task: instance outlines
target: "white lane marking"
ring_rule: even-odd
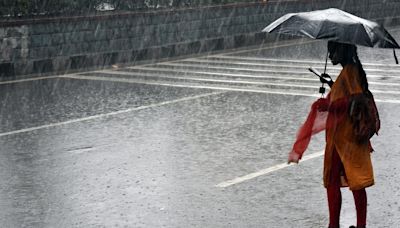
[[[139,80],[130,79],[122,78],[111,78],[92,76],[69,76],[65,78],[70,78],[82,80],[96,80],[103,81],[120,82],[129,83],[142,84],[157,85],[174,87],[193,88],[207,89],[218,90],[228,91],[249,92],[269,94],[292,95],[296,96],[317,97],[321,97],[321,94],[317,93],[313,93],[307,92],[308,93],[294,92],[289,92],[277,91],[262,89],[254,89],[236,88],[219,86],[215,86],[195,85],[180,83],[182,84],[175,84],[164,82],[157,81]],[[400,100],[384,99],[374,99],[378,102],[387,103],[393,103],[397,104],[400,103]],[[373,92],[375,91],[370,91]]]
[[[35,127],[27,128],[8,132],[0,133],[0,137],[5,136],[28,132],[42,129],[65,125],[73,123],[81,122],[101,118],[122,114],[130,112],[135,111],[151,108],[160,107],[160,106],[172,104],[180,102],[192,100],[204,97],[221,94],[224,92],[215,92],[211,93],[208,93],[195,96],[182,98],[150,105],[126,109],[108,113],[95,115],[87,117],[70,120],[62,122],[48,124]]]
[[[158,68],[142,68],[145,70],[151,70],[174,73],[180,73],[186,75],[195,75],[210,76],[215,77],[215,76],[238,77],[246,78],[263,79],[277,79],[294,80],[303,81],[318,82],[319,84],[319,81],[315,76],[311,75],[308,78],[304,76],[298,77],[282,76],[272,75],[268,75],[238,74],[228,73],[197,71],[190,71],[174,70]],[[103,70],[94,73],[106,73],[122,75],[129,75],[133,76],[138,75],[143,75],[143,73],[147,74],[151,74],[155,76],[165,77],[165,76],[155,73],[150,72],[150,73],[145,72],[127,71],[122,71]],[[80,74],[83,75],[85,74]]]
[[[273,83],[262,81],[255,81],[237,80],[215,79],[206,78],[194,77],[190,77],[184,76],[186,77],[176,76],[152,75],[151,75],[152,77],[163,78],[171,79],[184,80],[188,80],[204,82],[212,82],[229,83],[233,83],[251,85],[267,85],[274,86],[289,87],[308,88],[312,89],[316,87],[315,86],[309,85],[296,84],[292,84],[286,83],[287,84],[277,83]],[[131,78],[133,78],[138,75],[143,76],[141,77],[146,77],[146,75],[140,75],[141,74],[135,75],[135,73],[128,72],[124,72],[118,71],[120,72],[107,72],[105,73],[110,73],[118,75],[123,75],[134,76]],[[101,73],[103,72],[99,72],[97,73]],[[82,75],[85,77],[87,76]],[[317,82],[316,79],[315,82]],[[91,77],[93,76],[88,76]]]
[[[199,78],[184,77],[172,76],[155,76],[162,78],[166,78],[182,80],[187,80],[208,82],[233,83],[248,85],[258,85],[273,86],[290,87],[295,88],[312,89],[316,87],[312,85],[293,84],[293,83],[290,84],[260,82],[251,81],[235,80],[207,79]],[[106,81],[119,82],[132,83],[151,84],[169,86],[195,88],[194,86],[186,84],[186,87],[178,84],[174,84],[162,82],[150,82],[147,80],[136,79],[130,78],[111,78],[96,76],[87,76],[81,75],[83,76],[69,76],[68,78],[82,79],[91,80],[89,79],[95,80]],[[380,90],[372,90],[370,91],[376,94],[400,94],[400,91]],[[210,86],[213,88],[217,88],[218,87]],[[132,75],[129,72],[128,75]],[[100,73],[102,72],[97,72]],[[122,74],[124,73],[119,73]],[[203,88],[205,87],[200,87]],[[292,94],[294,93],[289,93]]]
[[[276,67],[283,68],[281,67],[288,68],[301,68],[308,69],[312,64],[301,64],[290,62],[290,61],[282,63],[276,63],[272,62],[264,63],[245,62],[241,61],[221,60],[205,60],[201,59],[191,60],[185,59],[179,62],[171,63],[175,65],[179,63],[183,66],[188,65],[192,66],[193,65],[197,65],[202,66],[206,65],[217,66],[223,65],[224,66],[233,66],[256,67]],[[400,67],[394,67],[388,68],[388,65],[369,65],[363,64],[363,69],[367,72],[379,72],[396,73],[400,73]],[[330,65],[328,65],[327,70],[339,71],[343,68]],[[314,64],[320,66],[314,67],[320,70],[324,68],[322,64]],[[387,69],[382,69],[385,67]]]
[[[95,73],[105,73],[117,75],[121,75],[132,76],[133,79],[136,76],[147,77],[145,76],[170,79],[185,80],[199,81],[210,82],[235,83],[241,84],[256,85],[266,85],[286,87],[313,88],[316,86],[310,85],[287,83],[286,84],[270,82],[262,81],[249,81],[237,79],[235,80],[218,79],[208,78],[181,76],[170,76],[154,74],[143,75],[142,73],[134,72],[118,71],[102,70]],[[309,78],[302,78],[271,76],[257,76],[238,74],[214,74],[217,75],[232,77],[239,77],[261,79],[291,80],[300,81],[307,81],[312,82],[319,83],[319,81],[315,79]],[[400,83],[390,83],[376,82],[372,81],[368,83],[372,85],[396,86],[400,86]],[[378,90],[370,90],[375,93],[392,94],[400,94],[400,91]]]
[[[304,64],[302,65],[309,64],[324,64],[326,63],[322,61],[312,60],[307,60],[287,59],[277,59],[265,58],[255,57],[239,56],[220,55],[216,56],[207,56],[199,57],[204,60],[210,59],[208,60],[217,59],[227,59],[225,60],[219,60],[221,61],[225,61],[229,60],[238,62],[241,61],[247,61],[274,62],[281,63],[279,62],[285,63],[289,63]],[[365,66],[373,66],[392,67],[399,68],[400,70],[400,66],[396,64],[390,64],[374,63],[366,62],[368,63],[363,62],[362,65]],[[332,66],[330,63],[327,65]],[[195,58],[191,59],[195,61]]]
[[[314,75],[307,71],[307,73],[303,72],[289,71],[280,71],[268,70],[263,73],[272,73],[272,75],[264,74],[260,75],[250,74],[238,74],[217,72],[213,72],[199,71],[193,70],[187,71],[183,69],[179,70],[171,69],[167,68],[145,67],[141,68],[137,67],[133,69],[138,69],[143,70],[138,72],[134,71],[125,71],[121,70],[117,71],[109,70],[104,70],[93,72],[94,73],[107,73],[119,75],[132,75],[132,76],[141,74],[141,76],[146,76],[142,74],[151,74],[160,78],[165,77],[174,77],[172,76],[166,76],[158,74],[157,72],[176,73],[187,75],[204,75],[217,76],[236,77],[251,78],[270,79],[285,80],[306,81],[315,82],[319,83],[319,81]],[[384,82],[368,81],[369,84],[383,85],[396,86],[400,86],[400,83]],[[389,76],[371,75],[367,75],[368,79],[373,79],[378,78],[378,80],[383,80],[380,78],[393,78],[400,79],[400,76]],[[299,75],[298,77],[284,76],[277,73],[281,73]],[[252,71],[255,69],[245,69],[245,71]],[[142,71],[150,71],[150,73]],[[152,71],[158,71],[156,72],[151,72]],[[83,73],[79,75],[84,75]],[[184,77],[187,78],[187,76]]]
[[[379,99],[374,98],[375,100],[375,102],[382,103],[389,103],[396,104],[400,104],[400,100],[390,99],[381,99],[377,98]]]
[[[272,94],[291,95],[295,95],[315,97],[320,97],[320,94],[315,93],[315,94],[306,93],[292,92],[285,92],[279,91],[250,89],[238,88],[215,86],[196,85],[180,83],[182,84],[176,84],[176,81],[172,83],[157,81],[143,80],[139,80],[123,78],[112,78],[93,76],[69,76],[66,78],[70,78],[84,80],[96,80],[103,81],[120,82],[129,83],[142,84],[157,85],[174,87],[195,88],[205,89],[220,90],[229,91],[250,92],[254,92]]]
[[[264,175],[286,168],[295,164],[291,163],[291,164],[284,163],[283,163],[264,169],[260,170],[256,172],[248,174],[244,176],[238,177],[231,180],[225,181],[215,185],[217,187],[224,188],[244,182],[255,178]],[[322,156],[324,153],[324,151],[320,151],[322,152],[319,152],[304,156],[300,161],[300,163],[304,162],[308,160]]]
[[[400,91],[396,91],[384,90],[380,90],[372,89],[370,90],[371,92],[377,94],[375,93],[386,94],[400,94]]]
[[[92,147],[85,147],[81,148],[76,148],[67,150],[68,153],[77,154],[79,154],[89,152],[94,150],[96,148]]]
[[[41,80],[50,79],[59,78],[60,76],[56,75],[58,76],[52,76],[38,77],[23,79],[12,80],[6,81],[2,81],[1,80],[0,85],[9,84],[19,83],[32,81]]]
[[[227,65],[250,66],[248,67],[257,66],[262,67],[266,66],[271,67],[275,67],[296,68],[302,68],[307,69],[306,66],[308,64],[292,64],[295,62],[289,62],[291,61],[280,63],[269,62],[267,63],[258,63],[241,61],[221,60],[196,59],[184,59],[179,62],[176,63],[181,63],[182,66],[189,65],[202,65],[200,66],[216,64],[220,65],[222,64]],[[327,69],[334,70],[339,70],[342,68],[330,65],[329,65],[328,64]],[[323,66],[320,66],[319,69],[323,69]]]
[[[368,84],[378,85],[393,86],[400,86],[400,83],[384,82],[368,81]],[[371,77],[366,76],[369,78]],[[399,78],[400,80],[400,77]]]
[[[209,72],[190,69],[190,71],[186,71],[184,68],[178,69],[162,68],[162,64],[156,67],[126,67],[129,69],[147,71],[170,72],[181,73],[186,75],[191,74],[198,74],[219,75],[231,77],[238,76],[242,77],[255,78],[270,78],[279,79],[300,80],[319,81],[315,80],[315,76],[311,74],[308,70],[300,71],[274,70],[269,69],[267,70],[260,69],[240,68],[231,68],[225,67],[222,69],[228,70],[240,71],[258,73],[263,75],[239,74],[225,73],[220,72],[216,71],[209,71]],[[395,75],[380,75],[368,74],[367,78],[371,79],[375,79],[382,80],[382,78],[387,78],[400,79],[400,77]],[[400,86],[400,83],[383,82],[369,81],[368,84],[385,85],[396,86]],[[298,75],[302,77],[297,77],[283,76],[282,74],[287,75],[289,74]],[[217,67],[209,67],[209,66],[205,68],[212,69],[221,69],[223,68]],[[118,71],[107,70],[107,72],[122,72],[122,70]],[[127,71],[133,74],[136,73],[143,73],[141,72]],[[264,73],[266,74],[281,75],[281,76],[264,75]],[[114,73],[117,74],[123,74],[128,75],[127,73]],[[340,70],[337,70],[337,74],[339,74]],[[204,69],[204,67],[196,67],[199,68]],[[103,71],[97,71],[94,73],[101,72]]]
[[[160,64],[155,67],[127,67],[128,69],[137,70],[149,70],[166,71],[166,72],[170,71],[175,72],[173,71],[180,72],[187,72],[185,71],[191,72],[195,70],[225,70],[223,71],[229,70],[238,71],[238,72],[242,71],[256,73],[263,73],[282,74],[286,74],[309,75],[313,75],[305,68],[304,67],[304,71],[290,71],[286,70],[266,69],[259,69],[235,67],[226,67],[204,66],[189,66],[192,68],[197,68],[195,69],[188,69],[187,65],[182,65],[177,69],[169,67],[169,68],[164,65],[179,66],[179,64],[173,64],[167,63],[169,64]],[[211,71],[212,73],[216,73],[220,74],[220,72],[216,71]],[[336,72],[340,72],[339,70]]]
[[[258,65],[261,67],[265,66],[265,68],[270,67],[288,68],[295,69],[302,68],[304,67],[304,72],[309,72],[306,67],[303,66],[290,65],[274,64],[241,64],[231,63],[229,67],[225,66],[211,65],[193,61],[194,62],[188,62],[182,61],[180,62],[161,63],[157,66],[164,65],[171,66],[175,66],[183,68],[187,67],[194,68],[199,68],[220,69],[237,69],[252,70],[256,71],[261,70],[266,70],[264,69],[256,69],[240,67],[240,65]],[[368,68],[364,68],[368,75],[368,72],[372,72],[377,73],[377,72],[386,73],[400,73],[400,67],[399,70],[385,69]],[[340,68],[336,68],[328,67],[327,70],[341,71],[340,70]],[[317,67],[317,69],[322,69],[322,67]]]
[[[290,71],[286,70],[268,69],[255,69],[251,68],[235,67],[212,66],[206,65],[200,65],[188,64],[182,65],[178,63],[165,63],[167,64],[159,63],[161,64],[157,65],[157,69],[161,69],[159,67],[171,66],[181,68],[178,70],[189,70],[191,71],[195,69],[222,70],[227,70],[240,71],[251,72],[260,73],[289,74],[293,74],[310,75],[310,72],[305,68],[304,67],[304,71]],[[399,79],[399,76],[393,75],[378,75],[368,74],[367,77],[370,78],[383,78],[381,77]],[[146,67],[126,67],[129,69],[149,69]],[[382,69],[381,73],[388,73],[387,71],[383,70]],[[172,68],[170,68],[165,68],[171,70],[176,70]],[[337,74],[341,71],[337,70]]]
[[[306,75],[313,75],[308,70],[308,66],[299,66],[297,67],[293,65],[285,68],[303,68],[303,71],[292,71],[267,68],[265,69],[259,69],[239,67],[214,66],[207,65],[185,64],[180,64],[180,62],[171,62],[165,64],[161,63],[157,65],[144,67],[140,66],[134,67],[126,67],[126,69],[139,70],[152,70],[170,72],[187,72],[187,67],[194,68],[199,68],[200,70],[209,69],[224,69],[238,71],[245,71],[265,73],[272,73],[277,74],[281,73],[286,74],[293,74],[305,76]],[[373,73],[371,74],[368,73],[367,76],[369,78],[392,78],[399,79],[400,77],[396,75],[376,75]],[[207,73],[214,73],[223,74],[219,72],[207,72],[205,71],[201,72],[195,71],[198,69],[190,69],[189,73],[190,72]],[[326,68],[338,74],[340,72],[340,68]],[[376,69],[375,73],[379,73],[380,70],[383,73],[391,73],[386,70],[382,70]],[[275,64],[271,64],[268,66],[276,66],[281,68],[285,65]],[[323,67],[316,67],[316,69],[323,70]],[[176,66],[176,68],[166,67],[167,66]],[[400,67],[398,72],[400,74]]]

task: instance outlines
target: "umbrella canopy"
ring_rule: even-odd
[[[281,17],[263,29],[263,32],[274,32],[291,35],[304,36],[316,39],[326,39],[338,42],[365,46],[369,47],[388,48],[400,48],[399,44],[394,39],[386,30],[386,29],[375,22],[358,17],[344,11],[334,8],[329,9],[297,13],[290,13]]]

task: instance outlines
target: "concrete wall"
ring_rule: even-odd
[[[258,44],[262,42],[275,39],[274,35],[267,35],[260,32],[264,27],[278,17],[286,13],[328,8],[332,7],[341,8],[360,16],[374,19],[387,17],[385,23],[391,23],[392,15],[397,15],[400,3],[394,0],[364,0],[362,5],[359,0],[293,0],[291,1],[274,1],[198,8],[139,13],[134,12],[106,15],[12,21],[0,22],[0,77],[6,77],[36,75],[53,73],[65,73],[83,70],[106,67],[116,63],[128,63],[133,64],[138,61],[167,58]]]

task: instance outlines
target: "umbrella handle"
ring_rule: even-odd
[[[323,99],[325,91],[326,90],[324,86],[324,83],[322,83],[322,85],[319,89],[319,93],[321,93],[321,96]]]
[[[322,85],[319,89],[319,93],[321,93],[321,97],[323,98],[326,90],[324,87],[324,83],[322,83]],[[327,49],[327,52],[325,60],[324,74],[326,74],[327,64],[329,52]]]

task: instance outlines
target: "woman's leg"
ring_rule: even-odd
[[[327,188],[328,201],[329,209],[329,227],[332,228],[339,228],[340,215],[342,198],[341,194],[340,187],[332,186],[332,185]]]
[[[357,227],[364,227],[366,226],[367,206],[367,195],[365,190],[363,187],[363,189],[352,191],[353,193],[356,209],[357,215]]]
[[[340,189],[341,184],[340,183],[340,177],[342,164],[339,156],[336,151],[336,150],[333,151],[332,160],[332,164],[331,169],[330,180],[329,184],[327,188],[327,192],[329,211],[329,227],[332,228],[339,228],[341,206],[342,202],[342,197]]]

